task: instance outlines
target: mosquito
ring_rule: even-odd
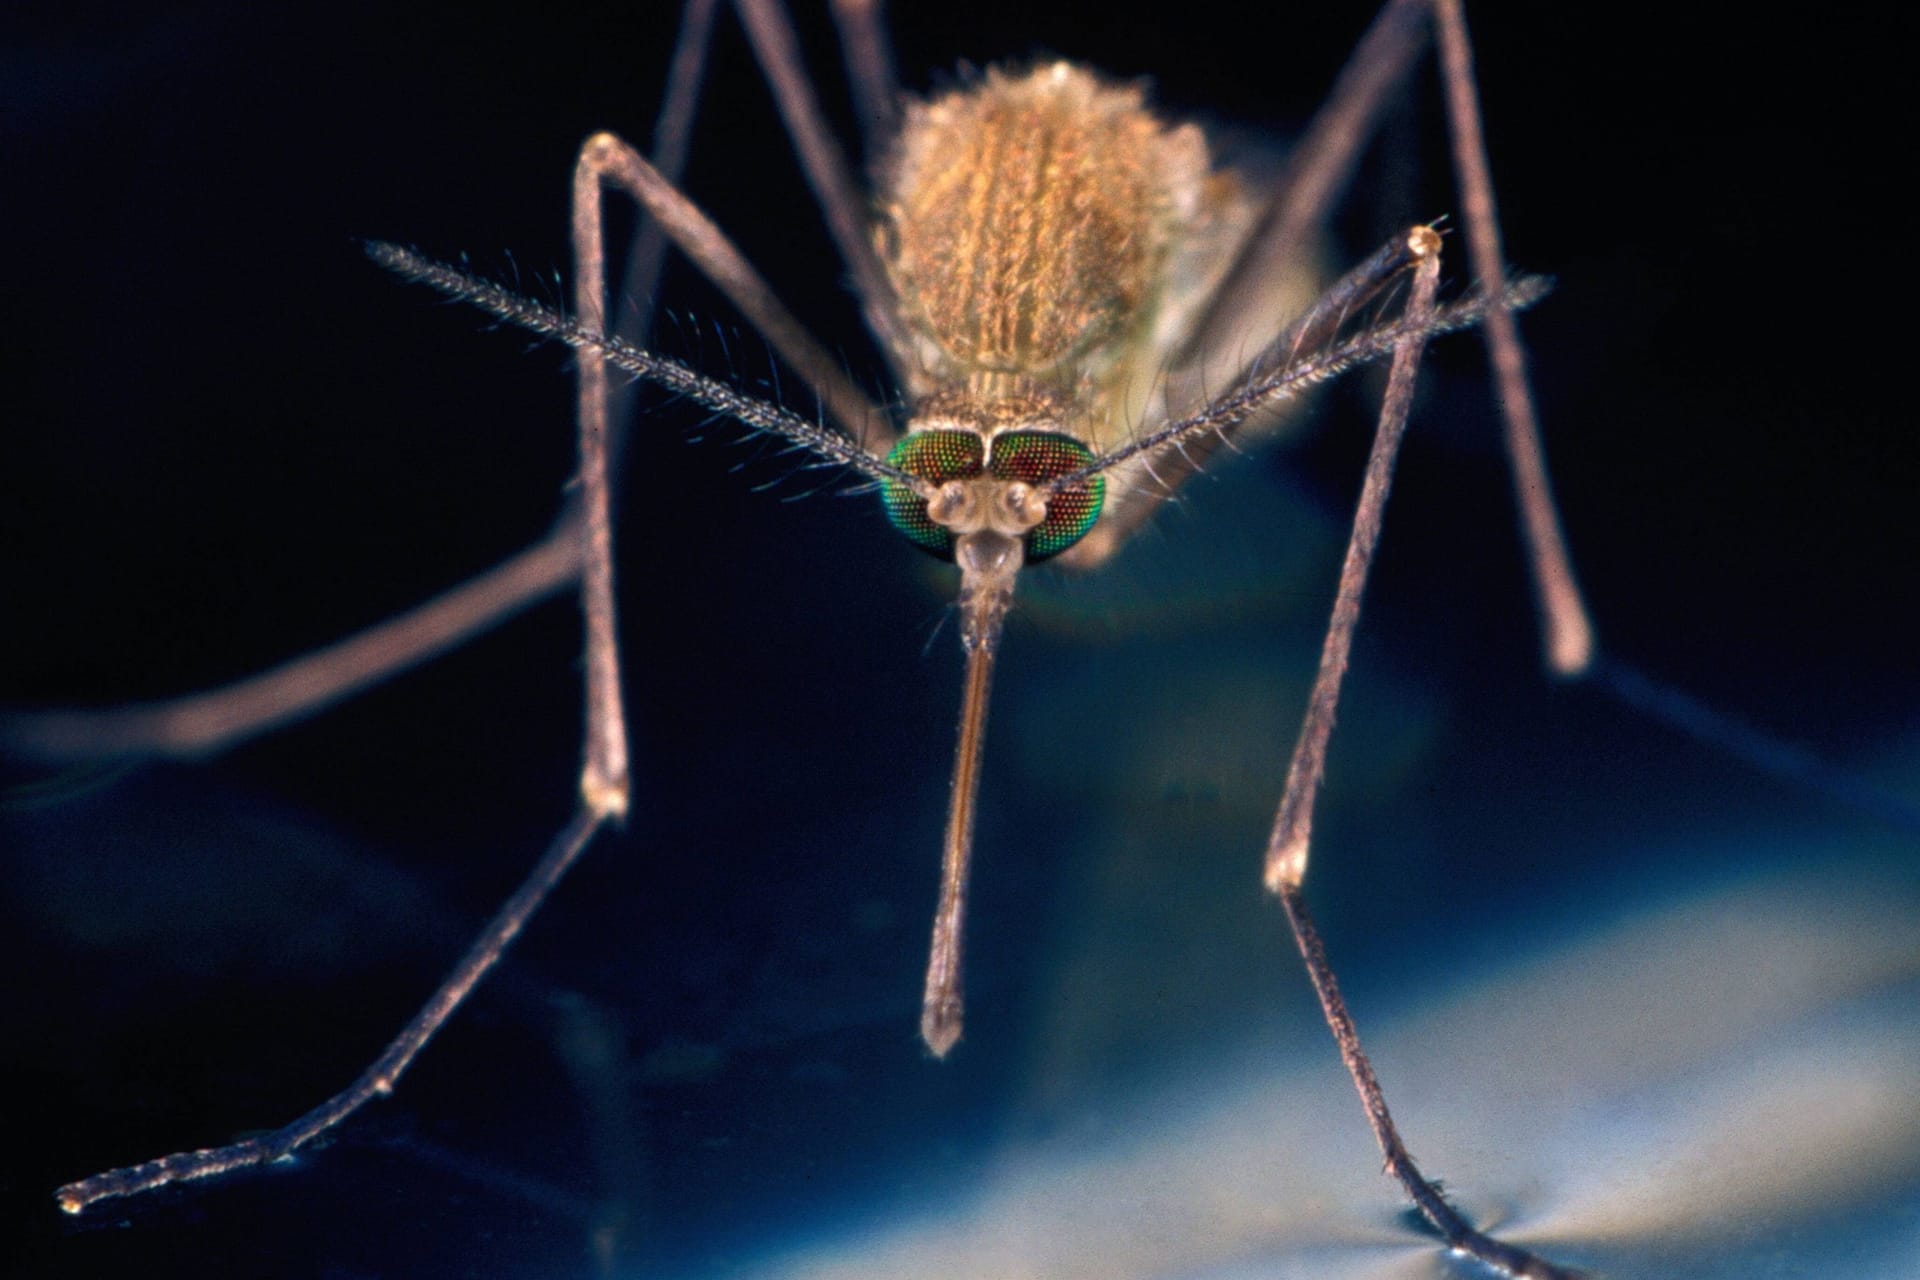
[[[1202,130],[1163,118],[1141,90],[1065,60],[994,68],[922,101],[900,93],[876,3],[840,0],[834,5],[875,184],[864,196],[825,124],[779,0],[739,0],[736,7],[905,407],[898,415],[868,400],[718,228],[677,188],[679,112],[690,111],[712,5],[691,0],[682,29],[684,61],[653,163],[613,134],[594,134],[580,152],[573,189],[574,296],[570,315],[397,245],[368,246],[379,265],[577,351],[579,459],[577,512],[555,536],[473,585],[315,658],[301,670],[308,702],[326,700],[470,632],[559,583],[579,580],[586,623],[586,727],[578,806],[547,852],[418,1015],[351,1087],[285,1127],[258,1137],[100,1173],[58,1190],[63,1210],[281,1159],[387,1092],[487,972],[600,830],[625,818],[631,786],[615,613],[610,484],[614,370],[660,387],[871,483],[900,534],[958,569],[957,610],[966,666],[919,1032],[935,1058],[951,1053],[965,1029],[964,928],[989,693],[1017,583],[1028,564],[1089,571],[1109,560],[1217,451],[1255,441],[1301,393],[1363,363],[1389,365],[1375,436],[1315,680],[1265,852],[1265,869],[1390,1172],[1449,1246],[1511,1276],[1556,1277],[1573,1273],[1477,1229],[1415,1165],[1400,1139],[1303,897],[1316,793],[1421,356],[1431,338],[1471,326],[1486,331],[1551,670],[1576,676],[1592,662],[1593,640],[1554,510],[1513,314],[1542,293],[1538,280],[1507,280],[1459,0],[1389,0],[1366,33],[1276,185],[1256,190],[1216,163]],[[1438,49],[1466,243],[1478,289],[1453,302],[1440,298],[1443,236],[1430,224],[1401,231],[1302,309],[1288,301],[1295,264],[1342,191],[1379,114],[1431,38]],[[618,336],[608,294],[601,198],[623,191],[752,324],[820,407],[824,422],[757,398]],[[116,744],[225,741],[287,711],[285,674],[154,713],[129,713],[107,731]],[[658,255],[644,247],[632,254],[645,296]],[[49,720],[45,734],[80,733]]]

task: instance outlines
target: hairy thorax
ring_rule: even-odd
[[[1138,87],[1112,85],[1080,67],[1057,62],[1022,72],[989,71],[975,84],[910,107],[882,178],[879,248],[897,295],[916,401],[959,393],[984,401],[1042,397],[1057,401],[1074,420],[1059,424],[1100,448],[1110,447],[1149,391],[1166,348],[1168,306],[1198,283],[1191,259],[1218,239],[1238,189],[1226,175],[1210,176],[1205,139],[1195,126],[1168,127],[1147,110]]]

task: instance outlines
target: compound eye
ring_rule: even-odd
[[[996,479],[1042,486],[1093,463],[1093,453],[1082,441],[1060,432],[1036,430],[1013,430],[995,435],[988,469]],[[1102,509],[1105,492],[1105,477],[1098,474],[1059,490],[1047,499],[1047,512],[1043,521],[1026,535],[1025,559],[1031,563],[1066,551],[1092,528]]]
[[[929,429],[909,433],[895,444],[885,461],[891,466],[937,486],[950,481],[973,478],[982,473],[985,449],[981,436],[969,430]],[[942,558],[952,559],[953,537],[950,530],[929,518],[927,501],[902,482],[885,479],[881,489],[883,503],[891,524],[918,546]]]

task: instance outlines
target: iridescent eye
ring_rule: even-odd
[[[995,478],[1040,486],[1089,465],[1094,459],[1089,447],[1077,439],[1058,432],[1034,430],[1006,431],[994,437],[989,469]],[[1056,555],[1080,540],[1096,522],[1104,502],[1105,478],[1097,474],[1050,495],[1044,520],[1026,535],[1026,560],[1031,563]]]
[[[976,476],[982,472],[984,449],[982,438],[971,430],[931,429],[910,433],[897,442],[886,459],[889,465],[935,485]],[[951,559],[953,544],[952,532],[929,518],[927,501],[900,481],[882,481],[882,499],[889,518],[894,527],[920,547],[942,557]]]

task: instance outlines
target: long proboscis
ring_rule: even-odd
[[[961,1036],[964,1023],[963,968],[964,933],[983,748],[999,624],[996,620],[989,641],[968,647],[966,673],[950,791],[949,812],[943,843],[941,886],[931,937],[920,1028],[924,1043],[936,1057],[945,1057]]]
[[[704,375],[671,358],[644,349],[582,323],[558,309],[549,307],[494,281],[391,242],[368,241],[364,249],[375,263],[410,281],[426,285],[453,300],[476,307],[502,321],[574,349],[596,352],[615,368],[756,430],[777,436],[831,464],[840,464],[875,480],[899,483],[926,497],[933,496],[929,483],[870,454],[853,438]]]

